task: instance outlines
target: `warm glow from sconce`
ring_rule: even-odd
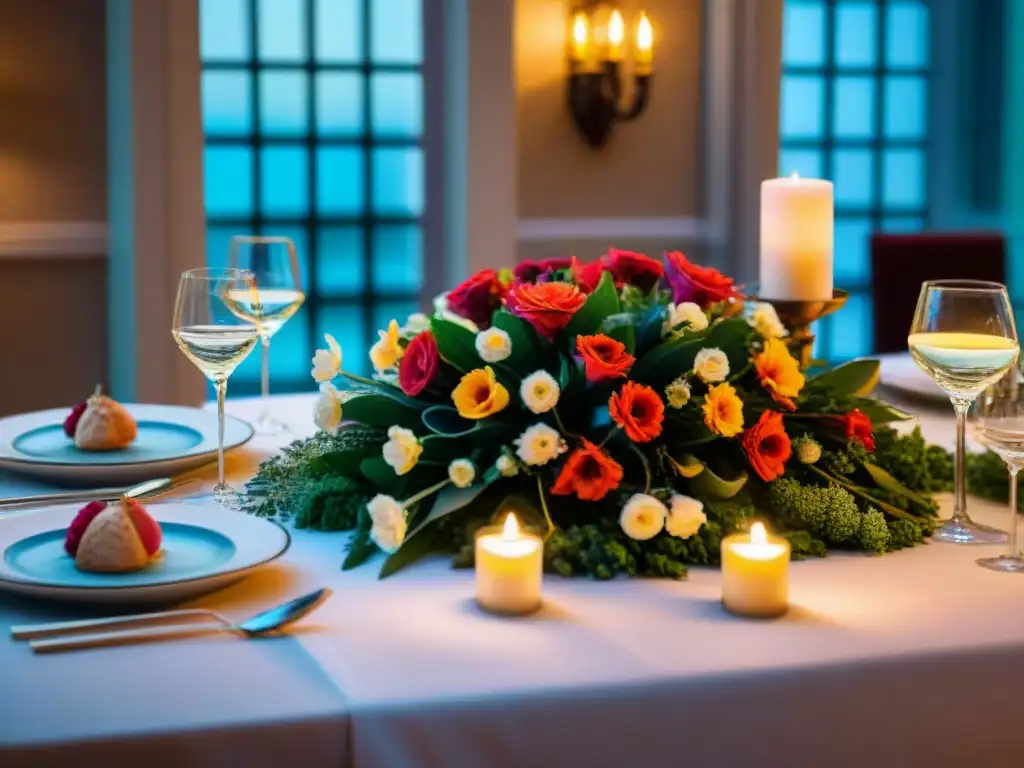
[[[653,45],[653,31],[649,20],[643,12],[637,25],[636,36],[636,43],[638,53],[652,50]]]
[[[571,56],[574,61],[581,61],[586,58],[589,34],[589,21],[587,15],[582,12],[577,12],[574,16],[572,24]]]
[[[610,45],[616,47],[621,46],[625,35],[625,30],[623,18],[619,10],[615,9],[611,13],[609,18],[607,35]]]

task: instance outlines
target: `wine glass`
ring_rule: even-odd
[[[230,239],[228,267],[249,271],[253,274],[258,290],[259,303],[251,308],[253,318],[259,325],[262,345],[261,414],[254,425],[258,434],[279,434],[287,430],[287,426],[272,416],[269,401],[269,355],[271,338],[300,308],[305,299],[296,248],[292,240],[285,237],[234,236]]]
[[[253,275],[236,269],[193,269],[182,273],[179,283],[173,319],[172,334],[179,348],[214,385],[217,397],[218,421],[218,482],[213,491],[214,499],[228,506],[235,505],[241,496],[225,483],[224,453],[225,399],[228,378],[253,349],[260,336],[258,323],[250,319],[235,305],[244,299],[246,304],[251,305],[259,301]]]
[[[916,364],[949,394],[956,416],[955,498],[953,516],[934,533],[937,540],[956,543],[989,543],[1005,541],[1006,535],[999,530],[973,522],[967,514],[964,462],[966,417],[972,403],[980,393],[1000,379],[1017,360],[1019,348],[1013,315],[1006,287],[998,283],[966,280],[942,280],[923,282],[908,340],[910,353]]]
[[[972,428],[981,442],[1000,456],[1006,463],[1010,475],[1009,486],[1009,508],[1010,514],[1009,545],[1006,555],[977,559],[979,565],[989,569],[1006,572],[1024,572],[1024,561],[1017,543],[1018,514],[1017,509],[1017,476],[1024,463],[1024,377],[1017,366],[1013,366],[1001,380],[987,390],[979,397],[971,414]]]

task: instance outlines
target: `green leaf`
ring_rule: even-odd
[[[371,379],[343,371],[341,375],[345,378],[368,389],[373,393],[388,397],[410,408],[423,409],[427,403],[405,395],[400,389],[388,383]]]
[[[863,412],[871,420],[873,425],[879,425],[912,419],[913,415],[905,412],[883,401],[865,398],[854,398],[854,406]]]
[[[424,437],[421,441],[424,449],[422,459],[447,462],[453,459],[467,456],[475,449],[482,447],[490,449],[497,449],[500,444],[502,432],[506,431],[506,425],[499,422],[489,421],[482,421],[466,432],[451,435],[435,434]]]
[[[512,345],[511,355],[504,362],[511,370],[527,375],[538,369],[543,367],[543,354],[538,342],[537,334],[529,323],[513,315],[504,309],[500,309],[494,314],[493,325],[509,335]]]
[[[638,356],[642,356],[658,345],[662,338],[661,332],[665,314],[665,307],[659,304],[654,304],[643,313],[637,326],[636,350]]]
[[[476,336],[473,332],[458,324],[435,316],[431,318],[431,328],[441,357],[460,372],[467,373],[475,369],[484,367],[485,363],[480,358],[476,350],[475,343]]]
[[[624,344],[629,354],[635,354],[636,348],[637,332],[636,328],[638,320],[636,313],[619,313],[605,318],[600,327],[601,332]]]
[[[851,361],[836,367],[811,379],[807,384],[812,390],[858,396],[863,396],[869,394],[878,382],[880,365],[878,360],[870,359],[860,359]]]
[[[386,429],[394,424],[414,430],[423,428],[419,410],[405,405],[396,399],[377,393],[367,393],[354,396],[343,405],[343,415],[346,420],[355,421],[366,426]]]
[[[379,448],[373,446],[370,451],[362,450],[344,450],[325,453],[310,459],[308,466],[311,474],[316,476],[325,475],[339,475],[350,478],[359,478],[361,474],[361,462],[368,457],[369,452],[375,454],[379,452]]]
[[[721,499],[731,499],[741,491],[748,481],[748,474],[744,470],[736,477],[732,479],[726,479],[721,477],[705,465],[704,470],[690,481],[691,489],[700,496]]]
[[[736,371],[742,370],[749,362],[749,344],[753,331],[744,319],[738,317],[724,320],[707,330],[665,340],[637,361],[631,373],[632,378],[649,384],[659,389],[692,368],[695,356],[702,348],[718,347],[729,357],[730,369]]]
[[[927,508],[931,506],[928,500],[909,489],[901,483],[886,470],[872,462],[864,462],[862,465],[877,485],[884,490],[906,498],[916,505]]]
[[[390,555],[384,563],[379,574],[380,580],[387,577],[432,551],[435,543],[423,532],[438,520],[469,505],[488,486],[481,484],[462,489],[451,486],[447,486],[439,491],[428,515],[414,529],[410,531],[397,551]]]
[[[566,339],[573,340],[578,335],[590,335],[597,332],[605,318],[619,313],[620,307],[618,294],[611,273],[605,270],[596,289],[588,296],[585,304],[572,318],[565,330]]]
[[[444,406],[438,405],[425,409],[421,415],[423,424],[432,432],[442,435],[455,436],[464,434],[474,429],[478,425],[475,421],[463,418],[456,409],[450,406]]]
[[[367,480],[377,488],[386,489],[390,487],[393,489],[398,478],[393,468],[384,461],[383,457],[379,456],[365,459],[360,463],[360,472]]]
[[[360,528],[353,535],[349,543],[347,553],[342,565],[342,570],[350,570],[366,562],[373,554],[377,552],[377,547],[370,537],[368,528]]]

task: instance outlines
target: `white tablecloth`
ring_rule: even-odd
[[[693,568],[688,582],[621,580],[607,583],[547,578],[543,611],[527,619],[499,619],[480,613],[473,603],[472,573],[451,570],[443,560],[430,560],[379,583],[373,563],[347,573],[339,570],[346,535],[298,532],[285,561],[200,602],[241,616],[313,586],[332,586],[337,594],[291,638],[256,642],[228,638],[40,657],[0,635],[0,766],[63,764],[82,755],[119,760],[159,754],[169,765],[506,766],[739,765],[989,765],[1021,753],[1023,705],[1018,687],[1024,671],[1024,578],[979,569],[972,561],[997,549],[934,544],[882,557],[843,555],[792,564],[792,613],[777,622],[744,621],[722,613],[718,572]],[[8,623],[72,613],[0,601],[0,633]],[[294,425],[308,424],[309,399],[283,397],[279,402]],[[270,443],[261,443],[236,458],[234,476],[243,478]],[[930,438],[949,442],[950,423],[942,417],[924,422]],[[1004,524],[1005,510],[975,501],[973,515]],[[239,415],[252,415],[251,402],[234,404]]]

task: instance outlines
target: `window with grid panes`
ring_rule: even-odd
[[[403,319],[418,308],[422,276],[423,149],[422,0],[200,0],[200,18],[208,262],[212,267],[225,264],[232,234],[274,234],[293,238],[298,249],[307,296],[305,305],[273,338],[271,358],[272,389],[277,392],[312,388],[309,359],[327,331],[342,345],[346,370],[367,374],[369,345],[390,318]],[[259,353],[257,349],[231,378],[232,394],[256,393],[259,386]]]
[[[780,121],[780,172],[833,180],[835,200],[835,285],[850,291],[850,299],[843,311],[818,323],[815,356],[837,362],[873,351],[871,316],[869,238],[872,231],[912,231],[924,228],[928,217],[926,169],[930,17],[927,0],[785,0],[784,11]]]

